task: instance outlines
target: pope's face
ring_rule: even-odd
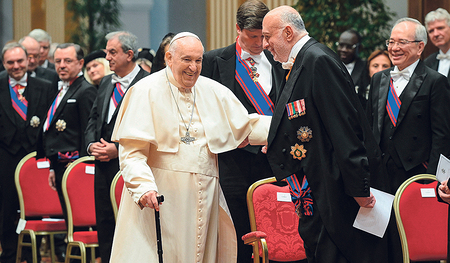
[[[175,80],[184,88],[192,88],[195,84],[200,74],[202,68],[203,48],[201,42],[197,39],[193,37],[186,37],[176,40],[175,44],[175,48],[170,49],[166,54],[166,61],[168,65],[171,69],[173,73]]]

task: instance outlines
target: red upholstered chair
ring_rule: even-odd
[[[96,226],[94,191],[94,156],[86,156],[75,161],[68,166],[64,174],[62,182],[62,190],[67,208],[68,222],[68,242],[66,256],[66,262],[70,262],[70,259],[79,259],[83,263],[87,262],[86,255],[86,249],[91,247],[91,262],[95,263],[95,248],[98,247],[97,231],[88,230],[84,231],[75,231],[74,228],[81,228],[91,229]],[[72,254],[73,247],[78,247],[81,253],[78,255]]]
[[[19,163],[15,172],[15,182],[18,194],[20,207],[20,220],[26,224],[19,234],[16,262],[20,262],[23,247],[31,247],[32,251],[33,263],[37,263],[37,253],[39,253],[39,249],[36,244],[36,236],[49,236],[50,241],[51,257],[52,262],[55,262],[54,234],[65,234],[67,231],[64,219],[50,219],[47,217],[63,218],[63,214],[57,192],[51,189],[48,183],[49,169],[49,165],[48,160],[44,159],[35,160],[36,152],[32,152],[24,157]],[[23,240],[25,236],[29,236],[31,241],[27,243]],[[39,218],[43,217],[44,219],[29,220],[34,217]]]
[[[247,193],[247,202],[251,228],[252,232],[245,235],[242,238],[245,244],[249,244],[253,246],[253,263],[260,263],[260,256],[263,262],[267,263],[271,260],[284,262],[289,261],[298,261],[306,258],[302,240],[298,233],[298,217],[295,211],[294,205],[290,200],[289,185],[281,186],[273,184],[277,180],[273,177],[258,181],[251,185]]]
[[[418,261],[445,260],[447,255],[447,245],[448,239],[447,235],[448,223],[448,205],[437,201],[436,197],[422,197],[421,191],[425,190],[437,194],[435,190],[437,183],[435,175],[423,174],[411,177],[400,186],[395,195],[394,204],[394,209],[398,228],[402,245],[403,257],[403,262]],[[423,184],[415,181],[423,179],[433,180],[428,184]]]
[[[121,176],[121,172],[119,171],[115,176],[111,184],[110,193],[111,202],[113,209],[115,218],[117,218],[118,208],[120,204],[121,196],[124,184],[123,177]]]

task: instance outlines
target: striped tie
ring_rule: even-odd
[[[54,100],[49,110],[48,110],[46,123],[45,126],[45,131],[49,130],[50,124],[53,118],[55,113],[58,106],[59,97],[61,96],[61,92],[63,91],[63,88],[61,88],[58,94]]]
[[[115,87],[114,91],[112,95],[112,99],[115,107],[117,107],[121,100],[124,94],[123,89],[122,91],[121,85],[118,81],[115,85]]]
[[[394,127],[396,127],[397,119],[398,114],[401,106],[401,102],[394,88],[393,81],[391,77],[390,82],[389,90],[386,108],[387,111],[390,119]]]

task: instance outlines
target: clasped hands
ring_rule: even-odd
[[[110,143],[101,138],[99,142],[92,143],[89,147],[89,151],[91,155],[95,157],[96,160],[103,162],[107,162],[118,157],[118,151],[115,144],[114,143]]]

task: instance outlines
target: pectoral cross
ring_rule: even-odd
[[[190,135],[188,131],[187,130],[186,135],[187,136],[181,137],[181,141],[184,142],[184,143],[189,145],[191,141],[192,142],[195,141],[195,137],[190,137]]]

